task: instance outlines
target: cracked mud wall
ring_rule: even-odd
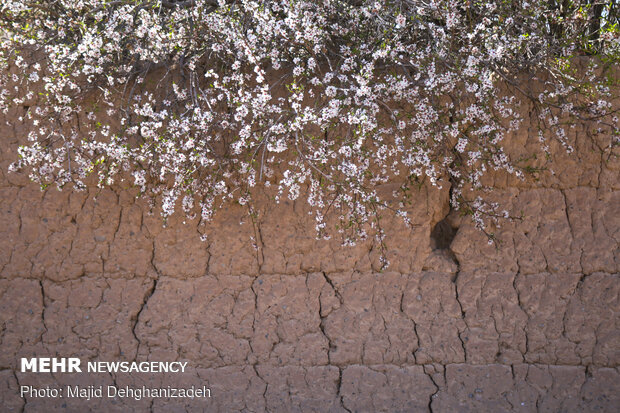
[[[313,228],[302,203],[265,204],[256,227],[242,221],[243,211],[233,206],[221,212],[207,229],[175,216],[164,229],[158,214],[150,215],[131,189],[90,189],[86,192],[41,191],[24,176],[5,173],[26,133],[17,109],[0,118],[0,372],[0,407],[6,412],[95,411],[464,411],[619,411],[620,407],[620,248],[620,164],[616,154],[602,154],[584,126],[572,130],[577,156],[555,151],[554,174],[544,172],[521,183],[498,175],[489,182],[497,189],[491,195],[523,220],[505,224],[498,231],[499,246],[491,246],[469,221],[448,210],[448,189],[421,188],[411,212],[414,230],[407,229],[395,218],[384,218],[390,269],[380,273],[377,249],[370,243],[342,250],[336,243],[314,240]],[[103,399],[96,400],[19,398],[18,385],[78,384],[176,385],[208,383],[213,396],[206,401]],[[78,357],[84,360],[122,360],[189,361],[188,375],[33,374],[17,372],[20,357]],[[510,138],[514,154],[533,150],[536,140],[525,131]],[[198,231],[207,233],[207,242],[199,241]]]

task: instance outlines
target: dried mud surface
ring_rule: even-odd
[[[257,225],[239,224],[244,212],[232,206],[219,214],[211,226],[199,229],[196,222],[173,218],[164,229],[157,214],[151,216],[132,190],[41,191],[24,176],[5,172],[25,134],[15,110],[0,119],[0,339],[0,407],[5,412],[128,411],[180,412],[189,411],[376,411],[491,412],[512,411],[615,412],[620,410],[620,179],[618,156],[604,157],[575,130],[579,157],[557,156],[554,173],[524,184],[497,177],[494,196],[523,220],[505,224],[499,231],[500,247],[489,246],[481,233],[448,209],[447,190],[422,188],[411,215],[415,225],[412,231],[390,217],[385,220],[390,271],[379,272],[377,248],[370,244],[344,249],[336,243],[314,241],[313,227],[301,202],[267,206]],[[19,398],[18,385],[62,385],[75,383],[105,385],[210,385],[211,399],[182,401],[109,399],[94,400]],[[189,361],[190,371],[181,375],[115,374],[34,374],[17,372],[20,357],[47,356],[88,360]],[[514,138],[515,151],[527,148],[531,140],[525,133]],[[198,239],[203,231],[208,237],[205,243]]]

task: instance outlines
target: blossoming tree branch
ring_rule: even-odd
[[[256,189],[272,191],[274,200],[303,198],[310,205],[319,238],[337,234],[348,246],[371,235],[383,239],[376,215],[387,208],[407,220],[407,201],[418,184],[450,185],[452,207],[470,213],[476,225],[487,233],[487,218],[505,215],[482,197],[469,195],[483,188],[483,176],[498,169],[521,178],[525,171],[504,151],[504,143],[522,122],[518,109],[526,101],[535,107],[541,156],[555,140],[569,152],[574,151],[566,130],[575,122],[593,122],[598,131],[613,135],[611,146],[618,144],[618,117],[612,103],[618,84],[617,67],[620,50],[617,1],[497,1],[415,0],[411,1],[187,0],[3,0],[0,6],[0,109],[23,105],[30,132],[11,170],[26,170],[43,188],[51,184],[82,190],[92,175],[102,187],[127,180],[140,189],[140,195],[158,203],[164,219],[180,208],[188,217],[208,221],[216,210],[231,201],[250,206]],[[399,189],[385,197],[376,188],[387,183],[399,182]],[[335,228],[325,224],[331,213],[339,223]]]

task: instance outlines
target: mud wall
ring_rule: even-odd
[[[411,212],[414,229],[405,228],[397,219],[385,218],[390,269],[380,273],[377,247],[370,243],[343,249],[336,242],[316,241],[303,203],[264,204],[255,227],[243,218],[245,211],[233,206],[221,212],[208,228],[176,217],[164,228],[158,214],[150,215],[132,189],[90,189],[86,192],[41,191],[24,176],[5,172],[26,132],[18,108],[0,118],[0,406],[7,412],[94,411],[472,411],[618,411],[620,407],[620,308],[618,270],[620,263],[620,162],[615,154],[602,154],[584,126],[571,130],[578,152],[570,156],[557,150],[553,169],[519,182],[497,175],[492,196],[524,219],[505,224],[498,231],[499,245],[488,245],[485,236],[448,208],[448,189],[421,188]],[[213,394],[208,400],[21,398],[18,386],[103,385],[202,385],[207,383]],[[84,360],[123,360],[188,361],[188,374],[36,374],[19,372],[20,357],[78,357]],[[531,151],[535,140],[526,129],[510,138],[514,153]]]

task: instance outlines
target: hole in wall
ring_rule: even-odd
[[[430,245],[431,251],[423,266],[423,270],[428,271],[433,271],[443,273],[448,273],[452,274],[450,280],[455,282],[459,272],[460,265],[455,254],[451,249],[451,245],[459,229],[450,218],[446,217],[434,226],[430,234]]]
[[[449,221],[447,217],[446,217],[435,225],[431,232],[431,249],[449,250],[452,242],[457,232],[457,228],[453,227]]]

